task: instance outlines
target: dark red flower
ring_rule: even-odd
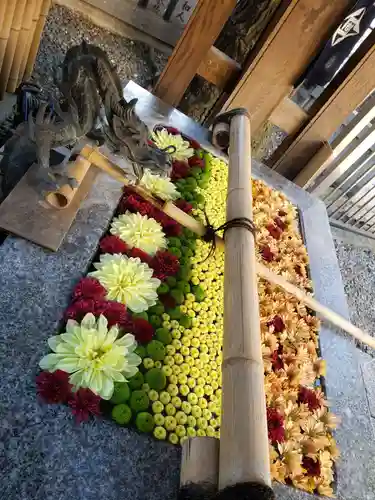
[[[176,302],[174,298],[170,295],[168,294],[164,294],[159,296],[159,299],[163,304],[166,309],[172,309],[176,307]]]
[[[124,328],[128,322],[128,314],[125,305],[118,302],[113,301],[89,299],[80,299],[71,304],[65,311],[65,320],[72,319],[80,322],[87,313],[92,313],[95,317],[99,317],[102,313],[107,319],[108,323],[108,328],[117,324]]]
[[[88,277],[86,277],[81,279],[75,287],[72,294],[73,300],[84,298],[103,299],[106,295],[106,289],[100,284],[98,280]]]
[[[118,212],[121,214],[125,213],[128,211],[135,213],[139,212],[142,215],[147,215],[149,216],[152,212],[154,208],[152,204],[145,200],[137,194],[133,192],[129,194],[124,194],[119,203],[118,208]]]
[[[136,258],[140,258],[141,261],[145,263],[150,264],[152,257],[148,254],[140,249],[136,248],[132,248],[128,253],[128,256],[131,257]]]
[[[279,210],[278,213],[279,216],[282,217],[287,215],[287,213],[285,211],[281,210]]]
[[[158,251],[151,261],[150,265],[154,270],[154,277],[155,277],[163,281],[169,276],[174,276],[179,271],[180,265],[179,261],[177,257],[171,253],[167,251]]]
[[[163,227],[164,233],[165,233],[167,237],[178,236],[180,236],[182,232],[182,228],[180,224],[177,223],[177,222],[170,218],[168,218],[169,220],[162,222],[161,223]]]
[[[190,173],[190,168],[189,164],[185,161],[174,160],[172,164],[172,168],[171,177],[172,181],[187,177]]]
[[[201,146],[199,142],[194,139],[186,138],[189,140],[190,144],[191,147],[196,150],[200,150],[201,148]]]
[[[314,411],[319,408],[321,407],[321,402],[314,390],[308,388],[303,386],[299,387],[298,399],[298,403],[302,403],[308,405],[310,411]]]
[[[278,228],[280,228],[281,231],[286,230],[284,229],[288,226],[287,225],[280,217],[276,217],[274,220],[274,222]]]
[[[285,329],[285,325],[281,317],[277,315],[272,319],[272,320],[267,323],[267,326],[273,326],[276,333],[280,333]]]
[[[69,406],[72,408],[72,412],[75,417],[77,423],[80,423],[84,421],[87,421],[90,415],[97,416],[101,414],[100,409],[100,405],[101,397],[93,393],[90,389],[84,388],[80,388],[77,392],[73,393],[71,398],[68,402]]]
[[[190,167],[194,167],[195,166],[202,168],[206,167],[205,166],[205,163],[203,159],[202,159],[197,156],[192,156],[194,157],[189,158],[188,162]]]
[[[176,206],[186,213],[190,213],[192,211],[193,207],[193,206],[183,199],[179,199],[174,202],[174,203]]]
[[[65,403],[68,399],[71,393],[72,386],[69,382],[69,374],[61,370],[57,370],[52,373],[46,371],[42,372],[36,377],[37,393],[43,399],[45,403],[53,404],[60,403]]]
[[[107,235],[101,240],[99,245],[101,252],[111,254],[127,254],[129,247],[125,242],[118,237],[114,235]]]
[[[90,312],[94,314],[96,301],[97,300],[89,298],[91,299],[82,298],[82,299],[77,300],[70,305],[65,311],[64,316],[66,320],[72,319],[77,321],[81,321],[85,315]]]
[[[154,330],[152,325],[146,320],[142,318],[132,318],[132,325],[130,333],[133,333],[138,343],[144,344],[152,340],[154,334]]]
[[[147,140],[148,145],[153,146],[154,146],[154,142],[151,140]]]
[[[180,132],[177,128],[168,126],[165,127],[165,128],[168,132],[169,134],[176,135],[180,134]]]
[[[273,237],[277,240],[279,240],[281,236],[282,232],[282,230],[277,226],[271,223],[269,223],[266,228],[268,228],[267,229],[271,235]]]
[[[283,368],[284,366],[283,360],[281,359],[279,354],[280,354],[278,350],[275,350],[272,354],[271,360],[272,366],[273,367],[275,371],[277,371]]]
[[[319,461],[316,461],[309,457],[304,456],[302,460],[302,466],[306,471],[307,475],[313,477],[320,476],[321,472],[321,467]]]
[[[271,443],[279,443],[284,441],[285,439],[284,418],[276,409],[272,408],[267,408],[267,417],[268,437]]]
[[[275,256],[275,254],[273,253],[268,245],[267,245],[262,248],[261,253],[263,260],[270,262],[274,260]]]

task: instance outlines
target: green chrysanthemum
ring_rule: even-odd
[[[146,264],[141,262],[140,258],[128,258],[127,256],[118,254],[115,255],[105,254],[100,256],[100,261],[93,264],[97,270],[88,274],[97,279],[107,291],[107,299],[123,303],[133,312],[138,313],[145,311],[151,306],[156,304],[158,297],[156,291],[160,284],[160,280],[152,277],[154,271]]]
[[[174,135],[170,134],[164,129],[152,132],[152,139],[158,147],[158,148],[163,149],[167,148],[169,146],[173,146],[176,148],[176,152],[171,153],[171,157],[175,160],[186,160],[194,155],[194,149],[190,147],[190,143],[183,139],[182,135]]]
[[[159,250],[167,247],[167,242],[164,234],[162,230],[162,226],[152,218],[136,213],[127,212],[113,219],[110,230],[111,234],[117,236],[132,247],[139,248],[150,255],[154,255]]]
[[[144,187],[152,193],[162,199],[166,201],[177,200],[180,196],[180,194],[173,183],[168,178],[157,175],[152,174],[150,170],[146,169],[144,173],[140,182],[140,185]]]
[[[101,315],[97,321],[92,313],[87,313],[80,324],[73,320],[69,320],[66,327],[66,332],[60,335],[51,337],[48,341],[49,346],[54,352],[42,358],[39,364],[42,369],[50,371],[61,370],[71,374],[69,380],[76,390],[82,387],[87,388],[107,400],[112,397],[114,389],[114,382],[124,382],[138,372],[138,366],[142,360],[134,351],[138,347],[133,334],[127,334],[118,339],[119,331],[118,327],[114,326],[108,330],[107,325],[107,319]]]

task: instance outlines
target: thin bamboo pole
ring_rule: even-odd
[[[287,292],[293,295],[310,308],[318,313],[333,324],[341,328],[352,336],[371,347],[375,348],[375,339],[362,330],[356,327],[344,318],[324,306],[300,289],[280,276],[271,271],[261,263],[257,262],[256,266],[257,274],[270,282],[279,286]],[[165,203],[151,196],[149,192],[137,186],[131,186],[134,191],[178,222],[200,236],[204,236],[206,229],[203,224],[182,211],[172,203]],[[124,185],[129,185],[130,183],[122,169],[116,165],[112,164],[105,156],[95,149],[89,146],[85,146],[81,151],[80,155],[90,161],[90,163],[103,170]],[[219,247],[224,247],[224,242],[222,238],[216,236],[216,245]]]
[[[16,4],[9,36],[4,57],[2,68],[0,76],[0,101],[4,97],[12,67],[13,61],[16,54],[17,45],[19,34],[21,27],[24,13],[26,5],[26,0],[18,0]]]
[[[35,61],[38,51],[41,37],[47,17],[51,4],[52,0],[43,0],[42,7],[41,5],[40,15],[35,28],[33,40],[29,52],[24,75],[24,79],[27,80],[30,78],[33,70]]]
[[[253,234],[247,228],[237,227],[227,230],[225,237],[224,315],[223,364],[222,370],[223,388],[220,450],[219,473],[219,489],[250,482],[271,486],[264,378],[264,370],[261,346],[259,308],[256,271],[255,243]],[[238,218],[252,219],[251,153],[250,121],[247,116],[242,115],[232,118],[230,133],[227,206],[227,221]]]
[[[27,46],[29,38],[29,34],[31,29],[32,23],[32,19],[36,4],[36,0],[27,0],[26,5],[23,16],[21,28],[18,37],[15,52],[7,86],[7,92],[14,93],[17,87],[18,83],[19,75],[21,71],[21,67],[25,53],[29,47]]]
[[[16,6],[17,0],[2,0],[0,3],[0,22],[1,20],[0,29],[0,76],[5,56],[13,18]]]
[[[27,62],[29,54],[34,37],[36,26],[40,16],[42,5],[42,0],[36,0],[35,5],[34,11],[32,17],[31,25],[25,49],[23,55],[22,61],[20,67],[20,73],[19,71],[17,86],[20,84],[24,77]]]

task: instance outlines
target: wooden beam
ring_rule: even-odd
[[[195,75],[201,63],[204,59],[236,5],[236,0],[199,0],[199,2],[194,10],[192,15],[160,78],[154,90],[154,94],[172,106],[177,106],[189,84]]]
[[[232,109],[238,107],[246,107],[251,114],[252,122],[252,130],[256,131],[269,117],[276,107],[289,92],[290,86],[294,84],[320,49],[322,43],[330,34],[332,30],[342,18],[351,1],[347,0],[337,0],[331,3],[324,0],[292,0],[259,52],[250,65],[224,106],[224,110]]]
[[[294,178],[312,157],[320,148],[324,142],[329,139],[350,113],[361,104],[361,103],[375,87],[375,44],[373,44],[366,54],[358,63],[332,95],[311,120],[287,150],[285,154],[278,160],[274,167],[275,170],[289,178]]]
[[[202,61],[198,68],[197,73],[208,81],[212,83],[221,90],[224,90],[228,84],[240,74],[241,70],[240,64],[213,46],[209,50],[206,56]]]
[[[308,120],[310,116],[305,111],[288,97],[285,97],[281,102],[274,110],[271,115],[269,119],[270,122],[277,126],[285,132],[289,134],[293,134],[297,133]]]

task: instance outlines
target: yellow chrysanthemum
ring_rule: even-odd
[[[169,178],[159,176],[159,175],[152,174],[150,170],[146,169],[139,184],[148,190],[153,194],[165,201],[170,201],[178,199],[181,196],[174,184],[170,180]]]
[[[160,280],[152,277],[154,271],[146,264],[141,262],[140,258],[128,258],[127,256],[118,254],[115,255],[105,254],[100,256],[100,261],[93,264],[97,270],[88,274],[97,279],[107,291],[107,299],[123,303],[132,311],[136,313],[145,311],[150,307],[156,304],[158,296],[156,291],[160,284]]]
[[[163,149],[167,148],[169,146],[173,146],[176,148],[176,152],[171,153],[171,157],[176,160],[186,160],[194,155],[194,149],[190,147],[190,143],[183,139],[182,135],[174,135],[170,134],[164,129],[152,132],[152,139],[158,147],[158,148]]]
[[[80,324],[73,320],[69,320],[66,327],[66,332],[60,335],[51,337],[48,343],[53,353],[43,357],[39,364],[42,369],[52,372],[62,370],[71,374],[69,379],[75,389],[88,388],[106,400],[111,399],[114,389],[114,382],[124,382],[138,372],[138,366],[142,360],[134,351],[138,347],[133,334],[127,334],[118,339],[119,331],[118,327],[114,326],[108,330],[107,325],[107,319],[101,315],[97,321],[92,313],[87,313]]]
[[[167,242],[164,234],[162,230],[162,226],[152,218],[136,213],[125,212],[125,214],[113,219],[110,230],[111,234],[117,236],[131,247],[139,248],[150,255],[154,255],[159,250],[167,247]]]

